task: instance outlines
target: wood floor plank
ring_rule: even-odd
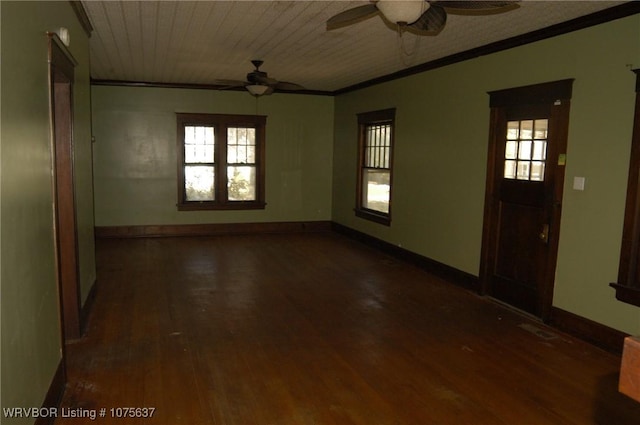
[[[98,290],[86,337],[67,348],[69,384],[61,405],[66,408],[107,408],[102,424],[328,425],[369,424],[486,425],[636,425],[640,416],[640,404],[618,393],[616,385],[620,358],[571,337],[366,246],[333,233],[266,235],[97,240]],[[153,418],[123,419],[111,416],[111,407],[155,407]],[[56,425],[80,423],[70,418],[57,418]]]

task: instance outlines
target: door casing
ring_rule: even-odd
[[[49,33],[49,59],[50,99],[53,181],[54,241],[56,261],[56,274],[60,305],[60,315],[63,344],[81,336],[80,311],[80,296],[75,192],[73,130],[73,89],[75,61],[57,35]]]

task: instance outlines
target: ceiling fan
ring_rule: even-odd
[[[253,60],[250,62],[254,65],[255,69],[246,75],[246,81],[232,80],[215,80],[216,85],[225,86],[221,88],[243,87],[247,89],[252,95],[256,97],[273,93],[275,91],[289,91],[302,90],[305,88],[295,83],[279,81],[269,77],[267,73],[259,69],[263,62],[262,60]]]
[[[448,13],[463,15],[486,15],[506,12],[518,8],[519,0],[507,1],[478,1],[474,0],[464,1],[434,0],[371,0],[370,4],[349,9],[331,17],[326,23],[327,30],[333,30],[357,23],[375,16],[380,16],[387,26],[400,33],[408,31],[417,35],[437,35],[445,26]]]

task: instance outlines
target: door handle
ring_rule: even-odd
[[[549,237],[549,224],[544,224],[541,232],[539,235],[540,240],[541,240],[546,244],[548,243]]]

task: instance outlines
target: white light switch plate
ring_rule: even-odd
[[[585,185],[585,177],[574,177],[573,185],[573,189],[575,190],[584,191]]]

